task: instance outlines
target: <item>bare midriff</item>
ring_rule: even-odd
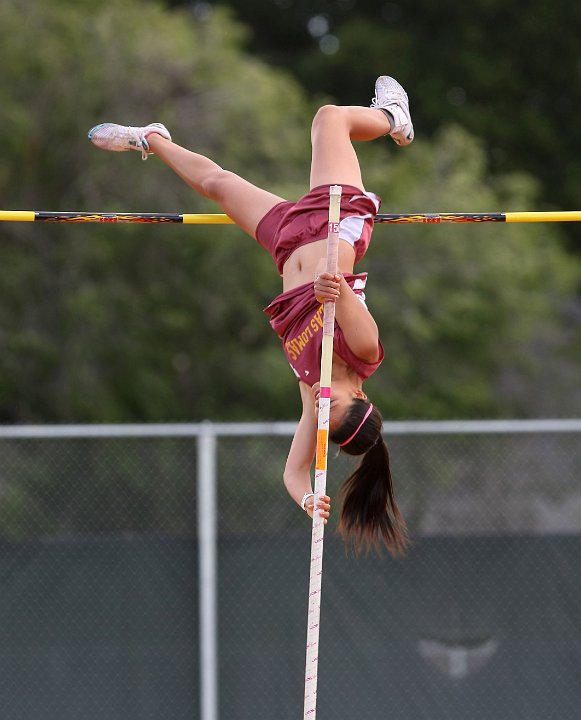
[[[301,246],[294,251],[286,262],[283,268],[283,288],[284,292],[309,282],[314,282],[317,273],[325,270],[326,247],[327,243],[325,239]],[[352,246],[346,241],[340,241],[338,259],[338,273],[352,273],[355,259],[355,252]]]

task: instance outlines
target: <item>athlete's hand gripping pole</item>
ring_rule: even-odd
[[[324,527],[324,520],[316,510],[320,497],[326,494],[326,480],[329,427],[335,307],[334,301],[326,301],[324,306],[319,405],[315,465],[315,491],[311,546],[305,681],[304,712],[304,720],[314,720],[316,716],[316,708],[318,669],[319,633],[321,598]],[[330,197],[326,271],[334,275],[337,271],[338,258],[340,208],[342,187],[334,184],[330,189]]]

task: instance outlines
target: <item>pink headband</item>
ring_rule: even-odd
[[[361,422],[353,433],[348,439],[343,442],[339,443],[340,448],[341,447],[347,444],[352,441],[359,431],[367,419],[371,412],[373,408],[373,404],[370,404],[368,409],[365,414]]]

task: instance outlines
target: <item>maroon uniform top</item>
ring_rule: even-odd
[[[270,323],[281,339],[285,354],[297,377],[310,386],[320,381],[320,371],[324,306],[315,299],[313,283],[306,283],[279,295],[264,310],[270,317]],[[335,331],[332,350],[340,357],[355,371],[360,378],[365,379],[375,372],[384,357],[384,351],[380,341],[378,344],[379,356],[376,362],[368,363],[355,356],[348,346],[340,327],[335,322]],[[345,279],[361,301],[365,300],[364,290],[368,273],[344,274]]]

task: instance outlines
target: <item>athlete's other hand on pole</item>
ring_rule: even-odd
[[[319,510],[319,514],[323,519],[324,524],[326,524],[330,515],[331,503],[330,497],[326,495],[322,495],[317,503],[317,507]],[[314,507],[314,497],[309,497],[305,503],[305,510],[311,519],[313,517]]]
[[[336,274],[336,275],[326,272],[322,272],[317,275],[314,284],[315,298],[322,303],[329,301],[335,302],[340,296],[341,275]]]

